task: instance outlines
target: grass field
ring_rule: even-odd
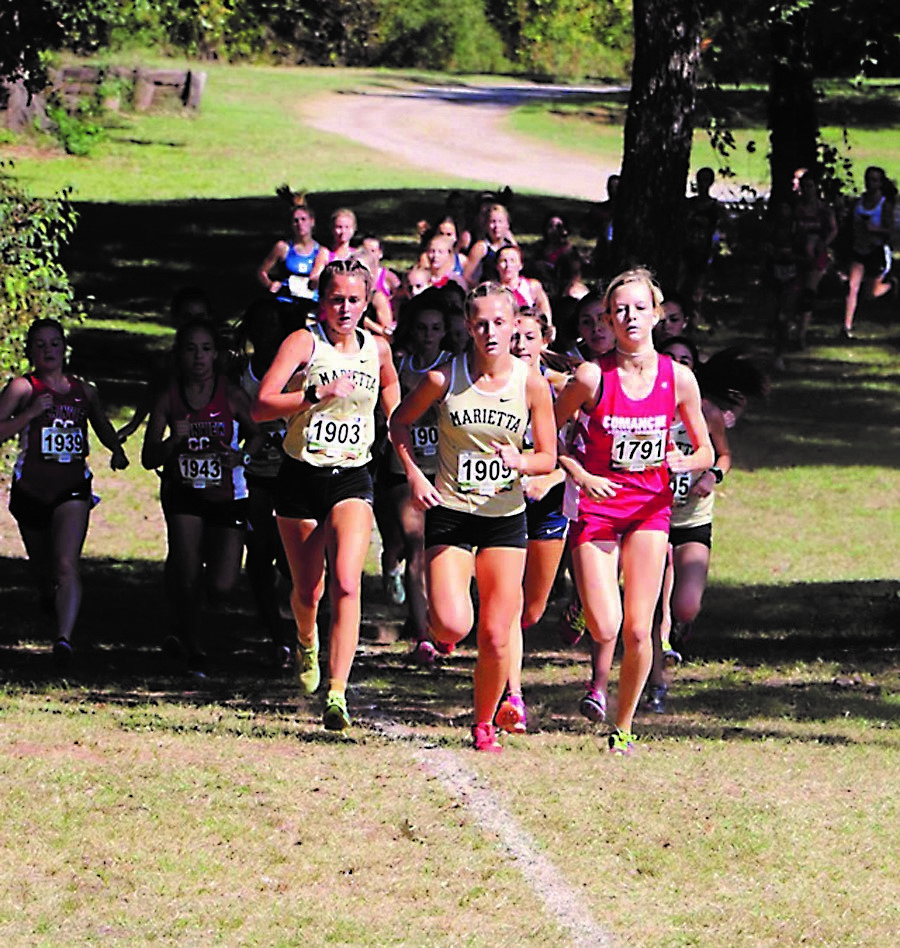
[[[349,698],[355,725],[343,739],[321,730],[319,698],[299,698],[291,680],[272,673],[245,586],[209,636],[214,668],[205,682],[185,684],[164,662],[157,648],[168,627],[162,600],[163,527],[155,475],[139,469],[139,437],[127,444],[133,467],[114,476],[97,450],[94,463],[99,504],[88,536],[78,660],[65,681],[55,674],[14,525],[0,513],[0,826],[0,936],[10,945],[94,944],[389,945],[867,945],[893,942],[900,927],[897,786],[900,779],[900,584],[896,570],[900,524],[900,313],[896,301],[864,306],[856,345],[835,342],[842,301],[832,294],[819,302],[809,352],[790,354],[766,405],[752,405],[733,437],[736,465],[719,494],[710,589],[665,715],[638,717],[639,751],[630,761],[607,758],[603,733],[576,713],[588,653],[562,647],[554,629],[565,595],[526,641],[525,689],[532,734],[508,739],[501,757],[485,760],[467,750],[474,651],[467,645],[435,673],[409,667],[398,631],[404,615],[382,593],[373,553],[365,580],[363,635]],[[135,398],[148,353],[169,343],[162,315],[172,289],[189,281],[210,285],[217,311],[233,316],[253,297],[252,270],[281,231],[281,213],[270,193],[285,176],[276,149],[288,147],[283,109],[266,112],[266,138],[227,142],[227,127],[280,96],[358,80],[340,73],[215,68],[206,123],[170,116],[142,119],[132,138],[177,141],[191,168],[160,146],[113,145],[93,163],[28,157],[19,166],[38,192],[83,173],[81,225],[68,257],[90,316],[74,336],[75,360],[121,418]],[[409,223],[441,201],[448,183],[398,172],[379,180],[361,149],[349,171],[325,160],[309,179],[324,206],[352,205],[386,235],[392,260],[412,257]],[[724,328],[704,345],[747,344],[768,363],[753,261],[725,259],[710,291]],[[534,197],[516,209],[524,233],[532,233],[546,203]],[[324,154],[334,143],[310,137]],[[896,149],[878,163],[896,166]]]

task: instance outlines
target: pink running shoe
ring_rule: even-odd
[[[600,723],[605,722],[607,707],[606,695],[602,692],[590,688],[581,700],[579,704],[579,712],[586,718],[595,723]]]
[[[422,667],[432,667],[435,663],[437,652],[435,645],[427,639],[421,639],[414,646],[410,654],[411,657],[416,664]]]
[[[475,724],[472,730],[474,749],[479,752],[498,753],[502,752],[502,747],[498,741],[496,729],[493,724],[489,723]]]
[[[496,726],[507,733],[525,733],[527,729],[527,717],[526,708],[522,696],[517,694],[509,694],[501,703],[495,717]]]

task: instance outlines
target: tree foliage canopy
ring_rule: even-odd
[[[59,261],[61,248],[71,235],[76,224],[76,213],[66,194],[50,199],[35,199],[8,174],[9,166],[0,163],[0,380],[20,374],[25,370],[24,341],[28,326],[37,317],[55,318],[62,321],[81,315],[69,277]]]
[[[0,47],[0,73],[40,77],[42,52],[66,49],[81,54],[144,46],[204,58],[235,60],[265,57],[295,64],[415,66],[462,71],[519,71],[557,77],[625,76],[631,49],[631,3],[625,0],[489,0],[328,0],[207,0],[8,0],[9,6],[0,13],[0,27],[5,27]]]

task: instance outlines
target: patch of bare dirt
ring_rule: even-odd
[[[483,181],[488,186],[508,185],[512,188],[591,200],[604,199],[606,177],[619,169],[554,145],[517,135],[505,129],[505,119],[511,108],[533,98],[564,98],[566,89],[554,94],[544,86],[523,84],[512,87],[464,88],[456,94],[446,88],[399,87],[326,94],[302,104],[304,122],[321,131],[339,135],[391,156],[392,161],[458,178]],[[575,89],[570,94],[585,95],[585,90]]]

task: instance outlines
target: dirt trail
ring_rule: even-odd
[[[563,100],[611,91],[612,87],[557,87],[542,85],[517,84],[510,86],[399,87],[327,94],[303,106],[304,122],[318,130],[340,135],[384,153],[406,164],[455,177],[479,180],[492,187],[506,185],[516,189],[594,200],[604,199],[606,178],[619,169],[553,145],[518,136],[504,129],[504,119],[511,107],[533,100]]]

